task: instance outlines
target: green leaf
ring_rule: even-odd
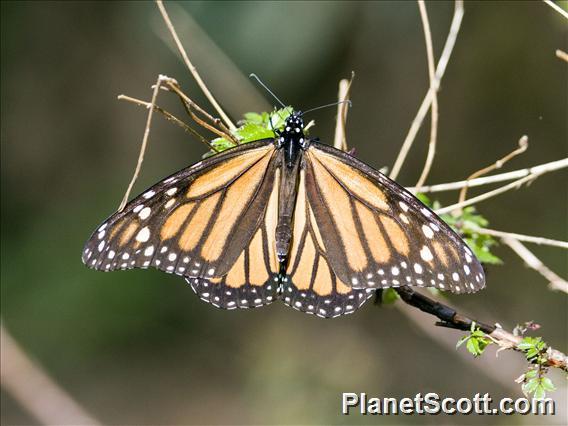
[[[534,391],[533,398],[538,400],[540,399],[544,399],[544,398],[546,395],[545,389],[540,385],[538,385]]]
[[[381,302],[384,304],[392,304],[396,302],[400,297],[394,288],[387,288],[382,291],[381,298]]]
[[[235,132],[237,136],[241,142],[245,143],[262,139],[275,137],[273,131],[259,124],[251,123],[246,123]]]
[[[552,391],[556,390],[556,389],[553,383],[550,378],[546,377],[543,377],[541,380],[541,385],[545,391]]]
[[[529,380],[522,386],[523,392],[530,394],[534,392],[537,388],[539,385],[539,380],[536,378],[534,378]]]

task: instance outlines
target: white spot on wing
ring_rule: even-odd
[[[149,240],[150,236],[150,231],[148,227],[145,227],[141,229],[136,236],[135,239],[140,242],[146,242]]]
[[[151,212],[151,209],[148,207],[146,207],[142,209],[139,214],[140,219],[144,220],[148,218]]]
[[[420,255],[423,260],[427,262],[431,261],[433,258],[433,256],[430,250],[427,246],[423,246],[420,252]]]

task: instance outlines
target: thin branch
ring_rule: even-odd
[[[355,74],[353,71],[350,80],[344,79],[340,80],[339,85],[337,112],[337,116],[333,147],[347,152],[346,133],[345,128],[346,124],[347,114],[349,107],[348,103],[346,102],[349,98],[350,90]]]
[[[424,31],[426,46],[430,87],[436,87],[436,89],[433,93],[431,108],[431,119],[430,138],[426,161],[419,179],[416,185],[417,187],[421,187],[424,183],[431,169],[433,162],[436,150],[438,123],[439,112],[438,111],[437,86],[435,72],[435,66],[432,39],[429,21],[424,0],[418,0],[418,4]]]
[[[501,238],[512,239],[533,243],[539,245],[543,245],[568,249],[568,242],[557,240],[545,238],[507,232],[484,228],[479,228],[475,227],[471,229],[480,234],[490,235]]]
[[[481,169],[475,172],[469,176],[466,180],[466,182],[478,177],[482,176],[493,171],[494,170],[499,169],[510,160],[515,157],[525,152],[528,148],[528,137],[525,135],[519,139],[517,148],[508,154],[501,158],[491,165],[487,167]],[[463,203],[465,200],[467,195],[468,185],[466,184],[460,192],[458,202]]]
[[[395,289],[405,303],[406,303],[440,319],[435,325],[466,331],[470,331],[472,325],[475,321],[476,326],[490,337],[492,341],[504,349],[512,349],[516,351],[523,352],[518,346],[522,341],[522,338],[495,325],[489,325],[471,318],[466,315],[461,314],[451,307],[415,291],[409,287],[404,286]],[[568,356],[559,351],[549,347],[546,354],[545,366],[561,369],[568,372]]]
[[[189,58],[180,40],[163,4],[162,0],[156,0],[157,5],[168,28],[185,63],[198,85],[227,126],[233,131],[237,128],[223,110],[205,84],[198,72],[196,68],[189,59]]]
[[[541,175],[549,172],[559,170],[568,167],[568,158],[563,159],[527,168],[486,177],[478,178],[470,180],[464,180],[455,182],[438,184],[420,188],[420,193],[431,193],[447,191],[460,189],[466,186],[470,188],[510,180],[521,178],[528,175],[540,176]],[[418,192],[416,187],[407,187],[406,189],[414,193]]]
[[[216,150],[205,137],[204,137],[184,122],[167,111],[157,105],[154,105],[154,109],[162,114],[167,120],[172,122],[176,124],[184,130],[198,138],[201,142],[205,144],[209,149]],[[120,100],[124,100],[147,108],[151,108],[153,104],[125,95],[119,95],[117,98]]]
[[[517,189],[525,183],[533,181],[538,177],[534,175],[529,175],[525,177],[493,190],[472,198],[459,203],[454,204],[443,208],[438,209],[435,211],[437,215],[450,212],[456,209],[462,208],[496,196],[513,189]]]
[[[444,74],[456,41],[459,31],[464,13],[463,0],[455,0],[455,6],[454,13],[448,36],[445,43],[444,48],[436,69],[434,85],[431,84],[429,89],[413,121],[389,176],[392,180],[397,178],[408,153],[419,130],[430,106],[433,100],[435,92],[437,92]]]
[[[128,200],[129,196],[134,184],[138,177],[144,158],[145,151],[147,146],[153,114],[159,89],[163,81],[169,77],[163,75],[159,75],[154,88],[150,106],[148,109],[148,115],[137,163],[133,176],[129,184],[122,200],[118,208],[119,212],[123,210]]]
[[[555,52],[556,56],[561,59],[567,62],[568,62],[568,54],[565,52],[559,49],[558,48]]]
[[[96,425],[100,423],[88,413],[44,371],[38,364],[31,360],[25,352],[9,333],[2,321],[0,329],[1,369],[0,367],[2,387],[25,409],[42,424],[48,425],[61,424],[69,424]]]
[[[220,119],[213,117],[187,96],[181,89],[177,81],[173,79],[165,80],[165,86],[171,91],[175,92],[180,98],[187,112],[197,123],[223,138],[233,141],[237,145],[240,143],[233,135],[231,130],[226,127]],[[195,110],[214,125],[209,125],[202,120],[196,117],[192,110]]]
[[[549,281],[548,287],[552,290],[561,291],[568,294],[568,282],[559,276],[551,270],[539,259],[516,238],[512,238],[508,236],[502,236],[501,241],[512,249],[525,263],[528,267],[538,272]]]
[[[568,19],[568,12],[563,9],[552,1],[550,0],[544,0],[544,4],[545,3],[552,8],[561,15],[565,18]]]

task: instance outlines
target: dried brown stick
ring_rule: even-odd
[[[528,148],[528,138],[525,134],[518,140],[518,148],[501,158],[494,163],[471,174],[466,180],[467,182],[478,177],[482,176],[495,170],[499,169],[510,160],[515,157],[525,152]],[[458,202],[460,203],[464,202],[467,196],[468,185],[466,184],[461,190],[459,196]]]
[[[507,236],[502,236],[501,241],[512,249],[524,262],[528,267],[538,272],[549,281],[549,288],[552,290],[568,293],[568,282],[559,276],[551,270],[526,247],[518,239]],[[568,243],[565,244],[568,248]]]
[[[346,129],[345,131],[348,108],[349,104],[345,101],[349,100],[350,94],[350,90],[355,74],[352,70],[352,74],[350,80],[344,79],[340,80],[339,85],[338,96],[337,115],[333,146],[344,151],[347,151],[346,134]]]
[[[164,6],[162,0],[156,0],[157,5],[182,57],[188,69],[203,92],[230,130],[234,130],[237,128],[218,103],[202,79],[196,68],[190,60],[181,42]]]
[[[195,136],[210,149],[215,150],[217,149],[209,143],[207,139],[194,129],[181,120],[159,106],[154,104],[154,109],[162,114],[167,120],[172,122],[180,127],[187,132]],[[125,95],[119,95],[118,98],[120,100],[124,100],[135,104],[141,106],[148,108],[152,107],[151,103],[143,101],[142,100]]]
[[[119,212],[123,210],[128,200],[132,188],[138,177],[144,158],[145,151],[147,146],[151,125],[157,97],[161,84],[167,77],[159,74],[153,92],[150,106],[148,109],[148,113],[147,120],[137,162],[134,173],[121,202],[118,208]]]
[[[49,425],[62,424],[96,425],[100,423],[82,407],[43,370],[39,364],[31,359],[10,334],[2,322],[0,326],[0,335],[1,361],[0,376],[3,389],[41,424]]]
[[[389,177],[393,180],[397,178],[403,164],[427,113],[433,100],[434,94],[438,90],[456,41],[461,25],[464,13],[463,0],[456,0],[455,5],[454,12],[448,35],[436,69],[434,84],[430,86],[411,125],[407,135],[396,159]]]
[[[485,324],[459,312],[447,305],[424,295],[416,291],[409,287],[404,286],[396,289],[402,300],[406,303],[436,317],[440,320],[436,325],[466,331],[470,331],[471,327],[474,322],[476,326],[490,337],[492,341],[504,349],[512,349],[516,351],[523,352],[518,346],[522,341],[522,337],[513,334],[496,325]],[[558,368],[564,371],[568,372],[568,356],[557,350],[549,347],[546,353],[544,366]]]
[[[423,185],[431,169],[435,155],[436,149],[439,113],[438,108],[437,89],[433,91],[430,112],[431,110],[431,119],[430,138],[428,147],[427,156],[424,167],[416,185],[419,189]],[[430,87],[436,87],[435,64],[431,31],[427,12],[424,0],[418,0],[418,4],[425,37],[429,79],[430,83]]]

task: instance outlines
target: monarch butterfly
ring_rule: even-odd
[[[283,130],[275,130],[275,137],[240,145],[183,169],[158,183],[134,199],[98,227],[86,244],[82,258],[87,267],[103,271],[151,267],[182,276],[201,299],[217,307],[229,309],[259,307],[279,299],[297,310],[327,318],[351,313],[360,307],[376,289],[401,286],[433,287],[458,293],[479,291],[485,284],[483,269],[473,253],[453,230],[409,192],[395,182],[349,154],[305,137],[302,112],[294,111],[286,120]]]

